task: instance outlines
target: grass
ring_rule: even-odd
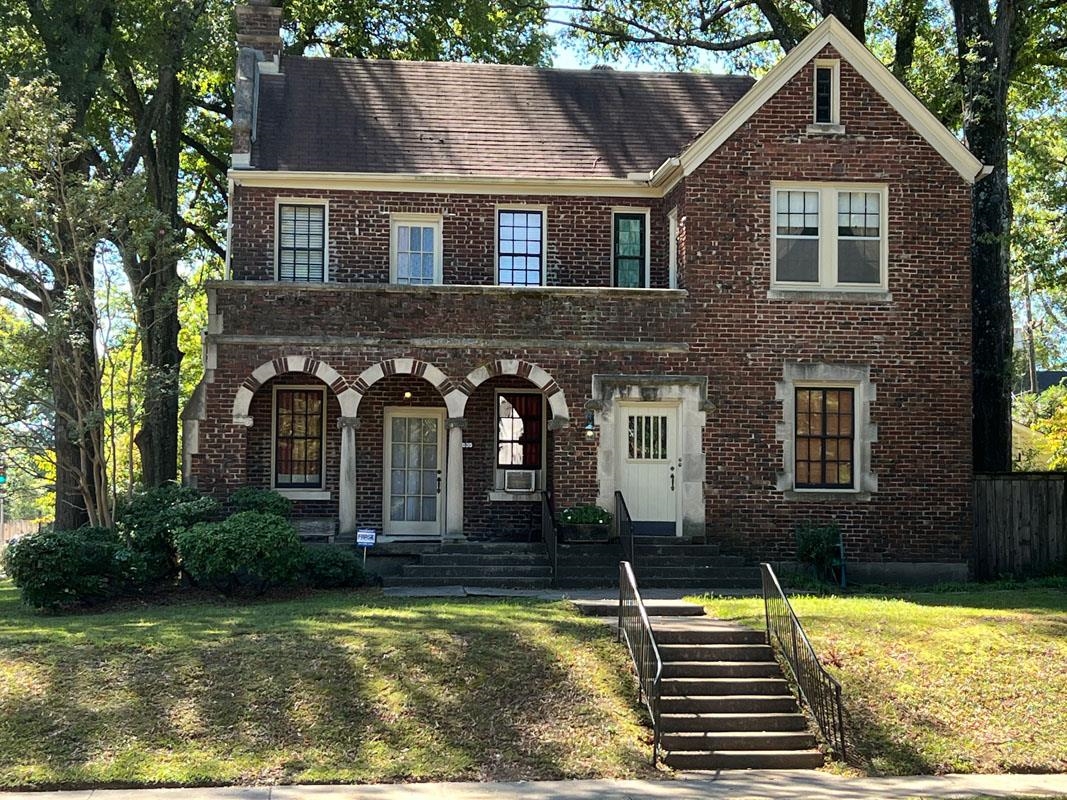
[[[326,593],[290,600],[232,603],[201,601],[61,617],[38,616],[21,606],[11,582],[0,582],[0,788],[517,779],[642,776],[647,770],[649,732],[640,723],[626,657],[602,624],[579,617],[563,603],[391,599],[372,593]]]
[[[872,776],[959,772],[1067,772],[1067,593],[1061,588],[1033,587],[1000,591],[975,587],[955,592],[910,593],[880,597],[799,597],[790,599],[824,665],[842,682],[852,766]],[[709,613],[755,627],[764,627],[762,600],[701,598]]]

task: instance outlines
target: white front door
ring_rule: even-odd
[[[385,432],[384,455],[384,534],[432,537],[441,535],[443,519],[444,443],[445,409],[405,408],[385,408],[384,425]]]
[[[649,403],[619,403],[619,427],[620,435],[616,447],[618,484],[639,535],[675,535],[679,533],[678,511],[681,488],[680,460],[678,454],[678,406]]]

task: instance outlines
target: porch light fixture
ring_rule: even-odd
[[[591,440],[596,434],[596,429],[594,423],[594,415],[592,411],[587,411],[586,416],[586,423],[584,427],[585,437]]]
[[[403,398],[406,400],[411,400],[412,398],[412,392],[410,391],[405,391],[403,394]]]

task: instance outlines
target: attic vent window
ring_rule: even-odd
[[[811,132],[831,133],[843,133],[840,123],[840,76],[839,61],[819,59],[814,62],[813,89],[813,124]]]

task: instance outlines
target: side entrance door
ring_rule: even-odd
[[[401,407],[385,408],[383,533],[390,536],[399,535],[431,538],[440,536],[443,529],[444,433],[446,409]]]
[[[678,406],[650,403],[619,403],[619,440],[616,445],[618,485],[623,494],[637,534],[673,536],[679,534],[678,511],[681,488],[680,459],[678,455]]]

